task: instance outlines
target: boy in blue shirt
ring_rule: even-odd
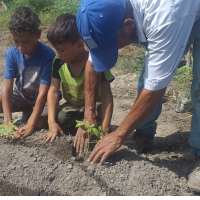
[[[9,24],[9,29],[12,35],[15,45],[15,46],[8,48],[5,54],[4,79],[1,98],[2,104],[2,110],[4,114],[4,124],[9,125],[12,121],[12,112],[16,112],[23,111],[23,118],[26,124],[16,132],[16,138],[23,138],[31,134],[34,130],[44,108],[50,83],[51,71],[51,66],[54,56],[54,52],[49,47],[38,41],[41,35],[40,24],[40,19],[29,7],[18,7],[11,17]]]

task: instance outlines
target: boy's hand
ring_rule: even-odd
[[[78,128],[74,141],[74,146],[76,150],[76,153],[80,155],[83,153],[85,144],[87,138],[87,134],[86,131],[82,130],[84,129]]]
[[[54,123],[50,125],[49,130],[47,134],[45,134],[43,138],[45,142],[53,142],[58,135],[63,134],[64,134],[63,130],[62,129],[57,123]]]
[[[18,129],[15,134],[15,138],[18,139],[22,139],[32,134],[34,130],[34,126],[29,124],[28,122],[26,125]]]

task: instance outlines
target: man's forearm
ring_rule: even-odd
[[[109,131],[109,129],[111,121],[113,110],[113,104],[112,100],[108,102],[107,101],[106,107],[102,109],[104,109],[104,114],[102,122],[102,127],[104,131]]]
[[[97,73],[93,70],[92,65],[90,62],[87,62],[85,72],[85,77],[84,90],[85,104],[85,108],[84,119],[89,122],[94,123],[96,122],[96,91],[98,79],[98,77]]]
[[[100,93],[100,97],[102,105],[101,104],[102,110],[102,127],[105,132],[109,131],[109,129],[111,121],[113,110],[113,99],[112,92],[110,87],[110,83],[106,80],[102,80],[101,84],[99,86]]]
[[[126,117],[122,122],[117,130],[118,135],[121,137],[125,137],[128,133],[129,130],[135,129],[138,123],[142,122],[147,116],[148,118],[149,113],[151,113],[157,104],[158,103],[160,102],[164,94],[165,90],[164,88],[163,90],[157,91],[153,91],[143,90],[137,99],[135,103],[132,107],[131,110]]]

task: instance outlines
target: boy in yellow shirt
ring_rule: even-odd
[[[75,128],[76,120],[82,120],[84,117],[84,69],[85,64],[88,59],[88,53],[85,49],[76,27],[76,19],[74,15],[69,14],[65,14],[58,17],[53,25],[49,28],[47,36],[49,41],[57,51],[58,58],[55,58],[53,64],[51,85],[48,94],[48,117],[49,131],[46,135],[44,140],[52,142],[57,136],[65,131],[74,132]],[[109,128],[112,116],[113,108],[113,100],[110,83],[114,78],[110,72],[100,73],[99,77],[101,81],[101,87],[98,87],[97,91],[100,104],[99,117],[101,120],[102,129],[107,132]],[[82,151],[85,141],[84,139],[80,142],[76,142],[75,144],[77,152]],[[61,88],[62,96],[65,101],[65,103],[59,106],[59,96],[60,86]]]

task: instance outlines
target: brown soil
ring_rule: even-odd
[[[187,113],[181,114],[175,113],[175,104],[172,97],[167,95],[167,100],[164,104],[162,113],[158,121],[158,131],[154,143],[153,150],[147,154],[137,154],[133,146],[124,145],[122,149],[112,156],[104,166],[90,166],[88,163],[75,161],[71,152],[72,138],[69,136],[60,137],[52,144],[44,144],[39,138],[45,131],[36,132],[25,140],[16,142],[1,139],[0,142],[1,149],[0,154],[0,194],[3,195],[192,195],[187,186],[187,176],[195,164],[190,155],[189,148],[187,141],[190,128],[191,114]],[[115,106],[112,124],[117,126],[127,113],[135,98],[136,92],[135,93],[136,77],[131,73],[118,75],[112,85]],[[0,54],[0,64],[3,63],[2,58],[5,47],[10,43],[7,34],[0,33],[0,43],[1,47]],[[168,93],[176,89],[172,84],[169,88]],[[116,68],[114,73],[118,74]]]

